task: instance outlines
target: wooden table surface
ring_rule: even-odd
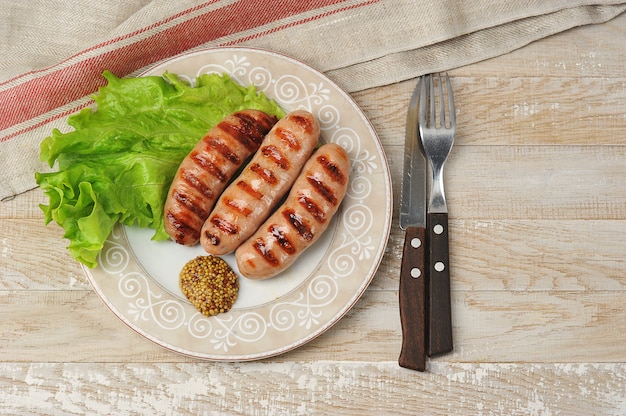
[[[59,226],[45,226],[38,204],[46,201],[38,189],[0,204],[0,414],[235,414],[308,415],[312,414],[449,415],[626,415],[626,14],[604,24],[582,27],[541,40],[511,54],[450,71],[456,95],[458,128],[455,146],[446,166],[446,188],[450,212],[452,298],[455,352],[429,360],[424,374],[404,369],[397,364],[401,338],[398,304],[399,261],[404,234],[398,228],[398,212],[394,212],[393,227],[383,261],[369,288],[348,315],[321,336],[290,353],[256,362],[238,363],[205,362],[175,354],[144,339],[116,318],[95,294],[79,265],[69,255]],[[416,79],[354,94],[379,134],[391,166],[395,208],[399,203],[406,108]]]

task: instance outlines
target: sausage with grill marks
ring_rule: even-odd
[[[284,203],[271,215],[257,231],[236,250],[236,259],[240,274],[251,279],[266,279],[274,276],[288,268],[301,254],[317,240],[326,229],[332,217],[336,212],[346,193],[349,177],[350,163],[347,153],[339,145],[330,143],[322,146],[312,155],[303,168]]]
[[[229,254],[254,233],[276,205],[289,190],[318,142],[320,131],[319,123],[311,113],[303,110],[297,110],[288,114],[280,120],[267,135],[260,148],[236,180],[227,187],[218,200],[202,229],[200,241],[206,252],[215,255]]]
[[[226,186],[232,176],[248,157],[258,149],[265,136],[277,121],[276,117],[257,110],[243,110],[227,116],[206,134],[182,161],[170,187],[164,208],[164,228],[173,240],[180,244],[191,246],[199,241],[201,228],[220,194]]]

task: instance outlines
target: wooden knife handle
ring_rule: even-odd
[[[448,230],[448,213],[427,213],[429,256],[429,267],[428,271],[429,281],[429,317],[428,356],[451,352],[453,347],[450,290],[450,276]]]
[[[402,347],[398,362],[401,367],[407,368],[419,371],[425,371],[426,363],[427,309],[427,280],[425,228],[407,227],[401,265],[399,292],[400,315],[402,330]]]

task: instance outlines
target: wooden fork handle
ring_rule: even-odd
[[[432,356],[450,352],[453,348],[450,287],[450,279],[448,229],[448,213],[427,213],[429,256],[429,318],[428,355]]]
[[[427,311],[427,274],[425,228],[421,227],[407,227],[401,265],[399,295],[400,314],[402,331],[402,347],[398,363],[402,367],[420,371],[425,371],[426,363]]]

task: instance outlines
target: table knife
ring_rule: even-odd
[[[400,366],[419,371],[425,371],[427,337],[427,292],[426,229],[428,168],[426,160],[421,148],[418,136],[418,112],[420,89],[420,81],[418,81],[410,101],[407,117],[405,140],[403,182],[402,183],[400,213],[400,228],[406,232],[402,256],[399,291],[400,316],[402,331],[402,347],[398,362]]]

